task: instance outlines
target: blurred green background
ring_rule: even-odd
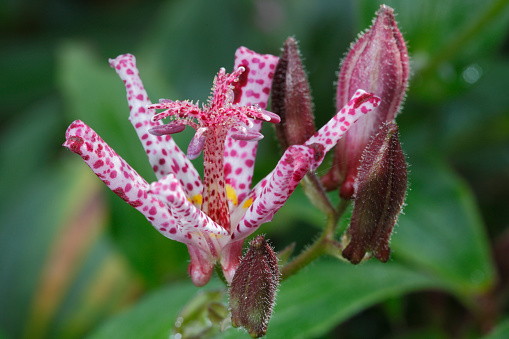
[[[312,89],[317,127],[334,115],[335,79],[340,60],[358,33],[367,28],[382,1],[270,0],[232,1],[220,0],[160,1],[65,1],[5,0],[0,3],[0,183],[0,338],[76,338],[90,335],[97,338],[168,338],[179,311],[198,290],[186,275],[188,260],[186,246],[161,237],[142,216],[107,189],[79,157],[61,147],[67,126],[75,119],[82,119],[94,129],[149,182],[155,179],[129,121],[123,84],[108,64],[108,59],[127,52],[135,55],[146,88],[153,102],[160,98],[206,100],[213,77],[221,66],[231,69],[236,48],[243,45],[260,53],[279,54],[283,42],[290,34],[298,39]],[[412,77],[403,113],[398,117],[402,142],[410,165],[410,188],[405,209],[392,238],[393,256],[389,263],[370,262],[357,267],[330,259],[322,259],[281,285],[275,312],[268,329],[268,338],[294,337],[299,338],[471,338],[491,334],[492,338],[509,336],[509,56],[509,0],[396,0],[384,2],[395,9],[399,26],[408,43],[412,64]],[[299,189],[274,218],[274,222],[260,227],[278,251],[295,241],[299,250],[323,227],[324,217],[310,205]],[[256,165],[255,182],[273,169],[280,155],[272,129],[266,126]],[[247,337],[245,333],[231,329],[219,335],[208,310],[198,303],[193,329],[217,337]],[[185,150],[190,135],[177,136],[177,141]],[[203,291],[221,287],[215,279]],[[324,174],[330,161],[318,171]]]

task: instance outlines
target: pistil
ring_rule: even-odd
[[[227,131],[221,129],[208,136],[203,148],[204,156],[204,184],[202,210],[213,220],[230,233],[230,216],[225,186],[223,157],[225,140]]]

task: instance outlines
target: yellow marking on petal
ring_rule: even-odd
[[[195,194],[197,195],[193,196],[192,201],[194,204],[201,205],[203,200],[203,198],[201,194]]]
[[[231,185],[227,184],[226,183],[225,187],[228,200],[232,202],[234,206],[237,206],[238,202],[238,201],[235,190]]]
[[[248,208],[252,205],[253,201],[253,198],[250,198],[246,200],[243,205],[243,208]]]

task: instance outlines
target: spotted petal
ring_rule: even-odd
[[[241,47],[236,50],[235,57],[234,69],[238,69],[241,65],[245,68],[234,88],[234,97],[233,104],[238,104],[244,106],[257,105],[262,109],[266,109],[275,68],[279,59],[278,57],[271,55],[262,55],[254,52],[244,47]],[[234,140],[231,136],[234,131],[230,131],[226,139],[224,155],[225,179],[226,184],[229,184],[235,191],[239,200],[243,199],[249,191],[251,184],[257,147],[257,141]],[[262,120],[254,120],[250,132],[260,132],[262,123]]]
[[[261,224],[271,221],[273,216],[286,201],[300,181],[309,170],[315,170],[322,162],[327,151],[331,149],[351,126],[363,115],[368,113],[379,104],[380,99],[372,94],[359,89],[347,105],[340,110],[331,120],[301,146],[291,146],[287,150],[272,173],[260,182],[248,195],[244,201],[234,211],[231,218],[233,226],[239,222],[232,235],[232,239],[236,240],[246,237],[255,231]],[[248,208],[243,217],[239,220],[243,213],[244,208]]]
[[[358,89],[347,104],[325,125],[309,139],[305,143],[305,145],[320,144],[325,148],[321,160],[314,165],[311,169],[314,170],[321,164],[326,153],[331,150],[351,126],[360,118],[378,106],[380,102],[380,98],[371,93]]]
[[[130,54],[123,54],[114,59],[110,59],[110,64],[116,71],[125,84],[130,111],[130,115],[129,119],[134,127],[147,154],[150,163],[158,179],[170,173],[174,173],[184,188],[188,196],[194,197],[202,193],[202,184],[198,173],[190,161],[186,157],[169,135],[161,136],[152,135],[147,131],[151,128],[162,124],[160,121],[154,122],[150,119],[155,115],[155,110],[147,108],[151,103],[141,81],[134,56]]]
[[[306,146],[291,146],[285,152],[282,158],[270,175],[252,190],[260,192],[259,196],[256,197],[253,203],[247,210],[244,216],[232,233],[232,239],[238,240],[247,236],[254,232],[261,224],[271,221],[273,216],[283,205],[312,165],[315,152],[314,148]],[[239,208],[249,205],[244,202]]]
[[[199,242],[200,247],[207,248],[206,244],[201,242],[204,232],[211,233],[220,236],[224,236],[229,235],[227,231],[216,223],[208,216],[199,209],[196,208],[188,198],[178,180],[174,174],[170,174],[151,184],[149,192],[164,202],[168,205],[173,215],[177,221],[177,228],[185,234],[189,239],[194,238],[199,238],[194,242]],[[175,233],[178,229],[170,229],[170,233]]]
[[[149,184],[133,169],[106,143],[96,133],[96,132],[80,120],[77,120],[71,124],[66,133],[66,142],[62,145],[81,156],[86,163],[103,182],[117,195],[144,215],[155,228],[166,237],[181,242],[190,242],[183,233],[177,232],[172,234],[169,230],[176,227],[176,222],[165,203],[156,197],[148,193]]]

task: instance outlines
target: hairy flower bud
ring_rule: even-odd
[[[340,196],[349,200],[354,194],[354,185],[362,153],[370,139],[376,132],[382,123],[393,121],[400,108],[407,87],[409,72],[408,52],[403,38],[397,26],[392,8],[382,5],[378,12],[371,28],[363,34],[353,46],[342,63],[337,86],[337,108],[343,107],[358,88],[374,93],[382,99],[381,103],[375,111],[359,120],[338,143],[335,150],[334,165],[329,173],[322,178],[322,182],[329,191],[341,185]]]
[[[351,223],[346,235],[350,237],[350,242],[343,251],[343,256],[356,265],[364,258],[366,252],[370,252],[380,261],[385,262],[389,259],[390,249],[388,244],[393,227],[402,208],[406,193],[407,183],[407,167],[404,155],[399,142],[397,125],[390,123],[384,123],[366,148],[363,154],[356,183],[356,192]]]
[[[236,271],[231,284],[229,301],[232,317],[232,325],[236,327],[242,326],[247,330],[252,337],[260,337],[266,334],[267,327],[275,301],[276,292],[280,277],[277,257],[272,249],[263,236],[258,236],[250,243],[250,247]]]
[[[278,138],[284,150],[294,143],[298,145],[302,144],[315,133],[315,129],[311,97],[307,77],[301,62],[296,41],[293,37],[290,37],[284,42],[283,53],[276,68],[272,87],[271,106],[272,111],[281,117],[281,124],[275,125]]]

